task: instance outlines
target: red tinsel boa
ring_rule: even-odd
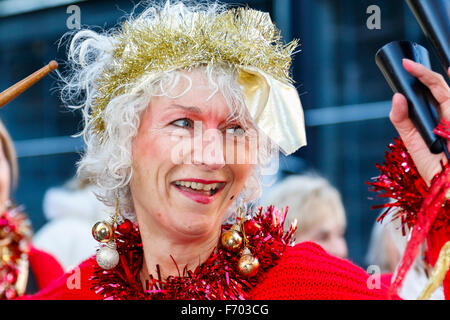
[[[151,277],[151,282],[146,290],[142,286],[139,274],[143,264],[143,249],[138,227],[135,224],[133,230],[127,234],[123,234],[116,230],[117,249],[120,255],[120,262],[116,267],[110,270],[103,270],[98,265],[91,279],[93,283],[93,290],[107,299],[130,300],[160,299],[179,300],[203,299],[210,300],[240,300],[247,299],[250,292],[259,281],[264,273],[275,265],[287,246],[291,243],[296,227],[292,225],[285,234],[283,228],[287,210],[282,212],[270,205],[264,214],[261,206],[254,217],[247,221],[245,229],[249,247],[253,255],[259,259],[260,265],[257,275],[250,278],[243,277],[237,271],[237,265],[239,258],[238,253],[231,253],[220,247],[213,251],[208,259],[193,271],[184,269],[182,275],[169,277],[163,281],[158,270],[158,278]],[[222,231],[228,230],[232,225],[223,225]]]
[[[30,223],[26,215],[21,212],[21,208],[17,207],[9,211],[6,211],[0,214],[0,300],[5,300],[13,299],[22,294],[21,290],[26,289],[17,287],[18,281],[21,274],[20,265],[23,261],[22,260],[28,261],[28,253],[30,249],[30,244],[32,232]]]
[[[446,121],[445,119],[441,119],[440,123],[438,125],[434,130],[433,132],[437,135],[447,140],[450,140],[450,121]]]
[[[403,227],[407,226],[411,232],[409,240],[397,270],[395,278],[391,285],[391,295],[395,295],[401,286],[405,276],[416,258],[421,244],[426,243],[424,260],[433,267],[443,245],[450,240],[450,205],[446,198],[447,192],[450,188],[450,170],[448,164],[442,166],[442,171],[433,179],[430,189],[419,174],[401,139],[395,139],[395,143],[390,145],[385,157],[385,162],[377,167],[381,173],[376,181],[368,183],[373,191],[380,192],[379,197],[389,198],[396,201],[372,207],[376,208],[388,208],[377,220],[381,222],[393,208],[401,208],[391,217],[395,219],[400,218]],[[443,286],[446,299],[450,299],[450,272],[447,272]],[[439,129],[444,130],[443,125]]]

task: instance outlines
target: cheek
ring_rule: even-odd
[[[234,177],[234,184],[236,188],[242,188],[247,180],[253,168],[253,165],[246,165],[243,164],[239,165],[233,165],[232,168],[233,173]]]
[[[133,162],[141,162],[150,159],[156,159],[163,154],[165,144],[163,142],[164,138],[162,130],[159,125],[156,121],[157,116],[154,113],[159,111],[152,108],[149,108],[142,114],[139,128],[136,136],[134,137],[132,145],[132,154]]]
[[[251,165],[257,163],[257,153],[258,147],[253,140],[249,140],[249,138],[244,136],[240,137],[234,137],[226,135],[224,139],[224,150],[225,162],[229,164],[244,164]]]
[[[130,182],[130,186],[136,195],[144,190],[153,189],[156,185],[155,181],[158,170],[157,169],[159,160],[158,155],[164,154],[159,151],[159,146],[154,139],[146,139],[139,137],[133,142],[132,151],[132,165],[133,171],[132,178]]]
[[[2,199],[8,198],[9,197],[10,179],[10,173],[9,166],[6,161],[2,161],[0,165],[0,191]]]
[[[153,134],[145,136],[137,136],[133,143],[132,152],[132,161],[133,173],[130,185],[135,192],[143,192],[143,190],[148,190],[143,197],[148,197],[148,194],[152,194],[152,198],[160,196],[166,196],[168,177],[175,164],[172,158],[172,152],[174,148],[174,143],[172,137],[162,133],[160,134]]]
[[[167,162],[170,157],[171,143],[171,139],[164,135],[151,135],[144,137],[137,137],[133,144],[132,151],[133,167],[139,167],[141,168],[146,167],[160,163]]]

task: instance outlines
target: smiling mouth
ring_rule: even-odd
[[[177,188],[183,191],[210,197],[215,195],[218,192],[223,189],[226,183],[224,182],[220,182],[204,183],[192,181],[184,180],[178,180],[171,183]]]

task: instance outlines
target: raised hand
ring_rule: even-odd
[[[408,116],[408,105],[405,97],[401,93],[397,93],[393,96],[392,103],[392,109],[390,115],[390,119],[403,141],[417,167],[420,174],[428,185],[436,174],[441,171],[441,161],[448,162],[446,157],[443,153],[437,155],[430,152],[426,144]],[[438,114],[445,120],[450,121],[450,89],[443,76],[431,70],[420,64],[408,59],[403,59],[403,67],[410,73],[421,81],[424,85],[428,87],[439,105]],[[450,67],[448,73],[450,77]],[[450,143],[447,142],[449,147],[450,149]]]

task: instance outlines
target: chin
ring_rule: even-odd
[[[182,214],[180,218],[175,221],[177,232],[189,236],[195,237],[199,237],[210,234],[210,233],[215,231],[220,225],[217,221],[221,222],[215,214],[214,216],[200,213],[185,213],[187,214]]]

